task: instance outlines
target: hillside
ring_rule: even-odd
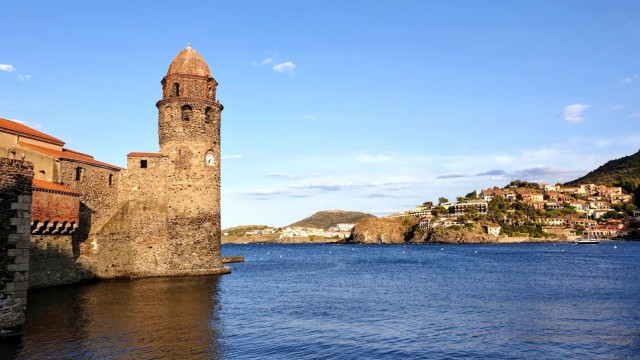
[[[288,227],[305,227],[323,229],[327,229],[341,223],[355,224],[366,218],[375,218],[375,216],[370,214],[359,212],[336,210],[331,210],[327,211],[320,211],[306,218],[292,224]]]
[[[571,186],[579,184],[584,184],[591,183],[610,186],[619,186],[629,193],[635,194],[636,205],[640,200],[640,150],[637,153],[617,159],[609,161],[601,166],[582,177],[567,183],[565,185]]]
[[[241,226],[233,227],[221,230],[224,235],[225,233],[229,236],[244,236],[246,232],[254,230],[259,230],[268,228],[268,226],[264,225],[243,225]]]

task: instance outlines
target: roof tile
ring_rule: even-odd
[[[55,191],[67,193],[76,195],[80,195],[80,192],[62,185],[42,180],[33,179],[32,184],[33,188],[36,189],[50,190]]]
[[[8,119],[0,118],[0,129],[19,135],[33,139],[42,141],[56,145],[63,146],[65,143],[61,140],[47,134],[39,131],[17,122]]]
[[[93,159],[93,157],[89,155],[83,154],[72,150],[64,149],[61,151],[44,147],[26,143],[22,142],[18,142],[18,145],[29,148],[54,157],[81,162],[101,167],[109,168],[115,170],[122,170],[123,168],[103,162]]]

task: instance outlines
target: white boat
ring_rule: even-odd
[[[583,244],[587,245],[594,244],[599,244],[599,239],[590,231],[588,230],[584,233],[586,233],[586,237],[579,238],[574,240],[572,244]]]
[[[599,240],[596,238],[580,238],[573,241],[574,244],[587,244],[585,245],[592,244],[599,244]]]

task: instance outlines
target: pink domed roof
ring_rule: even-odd
[[[201,55],[192,48],[189,43],[186,48],[181,51],[172,61],[167,72],[167,76],[180,74],[181,75],[194,75],[198,76],[211,77],[211,73],[207,64]]]

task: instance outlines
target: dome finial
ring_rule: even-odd
[[[187,48],[191,48],[191,44],[189,41],[187,44]]]

